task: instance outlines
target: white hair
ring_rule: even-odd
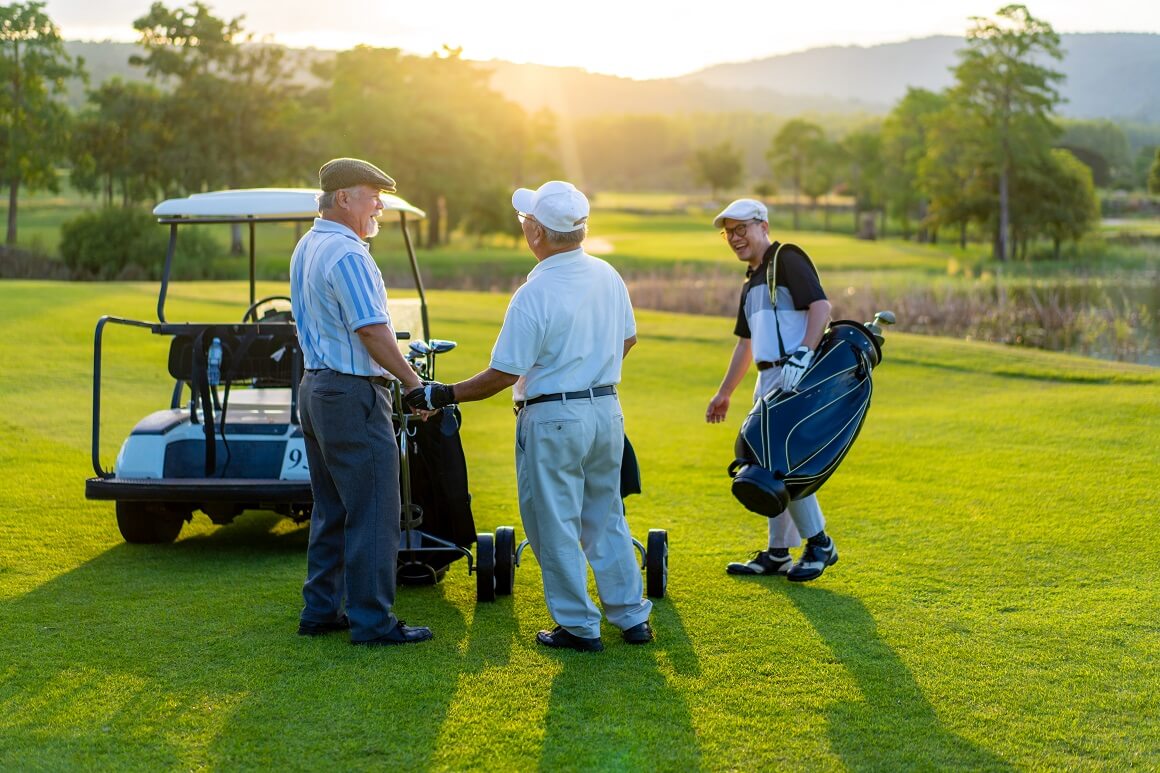
[[[565,232],[556,231],[545,226],[537,221],[544,232],[546,240],[550,243],[556,245],[577,245],[583,242],[587,234],[587,225],[586,223],[579,228],[573,231]]]

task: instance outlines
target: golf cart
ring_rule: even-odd
[[[258,223],[311,223],[317,215],[316,189],[252,189],[218,191],[164,201],[153,210],[159,223],[170,227],[169,245],[162,272],[155,322],[104,316],[97,322],[94,339],[92,462],[96,476],[86,480],[86,498],[115,502],[118,527],[126,542],[172,543],[195,511],[202,510],[215,524],[227,524],[245,510],[270,510],[300,522],[310,519],[312,499],[304,441],[298,414],[297,387],[304,368],[287,296],[256,297],[255,230]],[[168,320],[165,309],[179,227],[194,224],[229,224],[249,227],[249,300],[235,321],[177,322]],[[100,458],[102,347],[103,333],[109,324],[144,329],[169,339],[168,374],[174,382],[168,405],[141,418],[122,445],[111,470],[104,468]],[[411,500],[409,453],[415,432],[408,414],[396,410],[396,428],[402,449],[403,539],[398,561],[411,578],[441,579],[449,562],[463,556],[477,577],[480,600],[493,600],[496,591],[510,593],[514,556],[514,529],[502,526],[500,543],[512,542],[511,559],[495,551],[497,539],[491,534],[474,535],[474,521],[457,523],[455,540],[418,530],[423,521],[423,504]],[[455,342],[430,340],[426,299],[407,225],[426,214],[399,197],[383,193],[384,219],[396,213],[419,297],[390,301],[392,319],[408,362],[431,379],[435,354],[451,350]],[[477,561],[467,546],[474,542],[479,546]],[[469,502],[464,468],[462,497]]]

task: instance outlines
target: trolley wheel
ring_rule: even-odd
[[[174,507],[152,502],[116,501],[116,517],[119,530],[126,542],[137,544],[167,544],[175,541],[188,517]]]
[[[475,570],[477,583],[477,602],[491,602],[495,600],[496,594],[496,560],[495,537],[490,533],[477,533]]]
[[[646,575],[647,595],[652,598],[663,598],[666,592],[668,576],[668,542],[667,531],[662,529],[652,529],[648,532],[646,556]]]
[[[495,591],[497,595],[511,595],[513,591],[515,572],[516,539],[514,526],[502,526],[497,528],[495,535]]]

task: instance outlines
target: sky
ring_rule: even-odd
[[[243,27],[257,36],[295,47],[345,49],[361,43],[425,55],[447,46],[462,47],[464,58],[579,67],[595,72],[641,79],[680,76],[717,63],[744,61],[828,45],[872,45],[940,34],[964,36],[971,16],[992,15],[1006,0],[891,0],[884,2],[833,0],[668,0],[410,0],[204,0],[217,17],[244,16]],[[1052,24],[1057,32],[1160,32],[1160,2],[1144,0],[1030,0],[1025,3],[1033,15]],[[147,12],[152,0],[47,0],[45,9],[67,39],[135,41],[132,21]],[[189,7],[193,1],[167,0],[167,7]]]

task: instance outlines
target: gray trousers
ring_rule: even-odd
[[[812,494],[801,499],[790,502],[786,510],[769,520],[769,548],[787,548],[799,546],[804,538],[813,536],[824,530],[825,520],[816,496]],[[759,372],[754,395],[755,402],[781,383],[782,373],[781,367],[774,367]]]
[[[345,611],[350,621],[352,642],[385,636],[398,623],[392,611],[395,599],[397,555],[400,539],[399,453],[391,419],[392,413],[389,390],[364,378],[323,370],[305,374],[299,388],[299,405],[314,502],[309,531],[307,576],[303,589],[304,607],[300,618],[305,622],[322,623],[335,621]]]
[[[592,569],[601,603],[610,623],[624,630],[647,620],[653,604],[643,598],[643,582],[620,496],[620,472],[624,435],[623,415],[616,395],[536,404],[522,409],[517,420],[516,463],[521,519],[531,547],[541,567],[546,604],[555,622],[577,636],[599,638],[601,614],[587,592],[588,565]]]

